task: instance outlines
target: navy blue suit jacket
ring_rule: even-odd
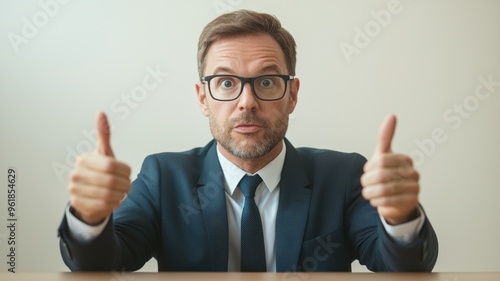
[[[80,243],[69,235],[65,217],[59,229],[61,253],[65,263],[72,271],[93,270],[124,270],[131,271],[139,269],[152,257],[157,258],[159,271],[227,271],[228,261],[228,225],[223,177],[216,150],[216,141],[211,141],[207,146],[180,153],[162,153],[148,156],[126,199],[115,212],[101,235],[87,243]],[[373,271],[431,271],[437,259],[438,245],[436,236],[430,222],[426,220],[416,240],[409,245],[402,245],[394,241],[384,230],[377,212],[361,195],[360,177],[366,159],[358,154],[308,148],[295,148],[286,140],[287,151],[281,176],[275,240],[277,271],[350,271],[353,260],[357,259]]]

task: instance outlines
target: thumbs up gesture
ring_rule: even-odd
[[[362,194],[365,199],[369,201],[371,205],[375,207],[380,215],[385,219],[388,224],[395,225],[404,223],[416,218],[418,214],[417,208],[418,204],[419,184],[419,174],[414,168],[411,158],[406,155],[393,153],[391,149],[391,144],[394,134],[396,126],[396,117],[393,115],[388,115],[381,126],[377,145],[374,153],[372,157],[364,166],[364,173],[361,178],[361,183],[363,187]]]
[[[126,164],[115,160],[113,152],[110,143],[110,130],[108,121],[106,115],[100,111],[97,117],[97,122],[98,140],[96,149],[90,154],[80,156],[76,163],[75,167],[71,173],[68,188],[70,195],[70,202],[75,216],[84,222],[90,225],[96,225],[100,223],[116,209],[125,197],[130,188],[130,178],[131,168]]]

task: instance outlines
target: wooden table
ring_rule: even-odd
[[[26,273],[12,273],[4,272],[0,274],[0,280],[11,280],[56,281],[60,280],[79,281],[83,280],[102,281],[131,281],[154,280],[166,280],[213,281],[237,280],[260,281],[344,281],[442,281],[500,281],[500,272],[492,273],[178,273],[169,273],[165,272],[159,273],[127,273],[117,272],[95,273]]]

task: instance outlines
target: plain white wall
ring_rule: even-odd
[[[412,1],[408,0],[346,1],[246,1],[241,0],[155,1],[14,1],[0,0],[0,183],[0,270],[6,270],[6,245],[7,167],[15,166],[18,173],[18,271],[67,271],[60,257],[56,233],[68,196],[66,189],[68,170],[73,164],[73,151],[88,151],[92,145],[96,111],[105,110],[113,123],[112,142],[116,156],[132,165],[134,178],[146,154],[164,151],[179,151],[205,145],[211,138],[206,118],[200,113],[195,97],[197,39],[203,26],[223,11],[245,8],[275,14],[295,37],[298,45],[297,75],[302,83],[298,106],[291,119],[288,137],[295,146],[308,146],[359,152],[369,157],[374,149],[379,125],[386,113],[394,113],[400,118],[393,146],[395,151],[413,154],[421,175],[421,201],[440,238],[440,255],[434,271],[500,271],[500,185],[500,85],[500,1]],[[140,95],[137,91],[150,71],[148,67],[162,72],[155,87]],[[123,99],[133,92],[137,95],[127,104]],[[481,86],[481,79],[495,81],[487,87]],[[156,270],[152,261],[144,270]],[[363,270],[355,261],[355,270]]]

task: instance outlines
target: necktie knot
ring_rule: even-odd
[[[257,186],[262,182],[262,178],[258,175],[251,176],[247,175],[245,175],[241,180],[239,184],[239,186],[243,194],[246,198],[254,198]]]

